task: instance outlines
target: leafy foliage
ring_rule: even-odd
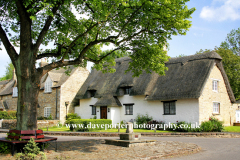
[[[67,118],[67,120],[72,119],[81,119],[81,117],[76,114],[78,113],[68,113]]]
[[[42,160],[46,160],[47,159],[45,154],[44,153],[40,151],[40,149],[37,145],[37,144],[32,137],[28,142],[23,149],[24,151],[24,153],[19,153],[16,155],[16,159],[19,160],[17,159],[22,160],[35,160],[38,155],[40,155],[40,159]]]
[[[61,0],[49,1],[42,0],[32,3],[32,0],[26,0],[20,3],[1,0],[0,3],[3,7],[0,13],[1,19],[1,25],[14,46],[19,47],[21,40],[21,34],[24,34],[20,27],[28,24],[19,23],[19,21],[30,21],[32,27],[30,40],[37,44],[40,35],[44,32],[44,37],[41,42],[42,45],[48,45],[49,42],[54,42],[55,48],[44,50],[37,48],[39,57],[44,57],[42,54],[47,53],[46,57],[53,57],[55,63],[59,60],[70,60],[74,59],[77,65],[86,65],[86,60],[96,62],[95,68],[99,69],[112,71],[112,69],[103,67],[107,61],[109,66],[114,65],[114,59],[130,53],[131,57],[135,60],[131,63],[129,70],[133,70],[135,76],[141,75],[141,70],[145,69],[150,73],[152,69],[162,75],[166,69],[163,64],[168,58],[162,48],[167,45],[166,40],[171,39],[171,35],[185,35],[188,29],[191,25],[189,19],[196,8],[188,9],[185,3],[190,0],[170,1],[166,1],[158,0],[154,1],[144,0],[139,1],[127,0],[101,1],[91,0],[87,2],[80,0],[74,1],[70,0],[62,1]],[[105,51],[100,50],[105,45],[109,45],[114,44],[114,49]],[[17,11],[23,9],[20,7],[24,7],[28,14],[24,15]],[[82,64],[78,60],[80,59],[84,60]],[[0,37],[3,41],[3,36]]]
[[[235,54],[240,56],[240,28],[236,29],[238,30],[233,29],[227,36],[226,40],[225,41],[221,43],[221,47],[226,48],[224,49],[229,49]]]
[[[14,111],[0,111],[0,119],[16,119],[16,113],[18,112]]]
[[[217,119],[213,117],[211,117],[210,116],[209,121],[202,122],[200,128],[203,130],[201,131],[208,132],[221,132],[223,129],[224,128],[223,123],[224,122],[220,121]]]
[[[14,67],[12,63],[8,63],[7,67],[6,68],[5,75],[4,76],[0,78],[0,81],[12,79],[13,75],[13,73]]]
[[[1,142],[0,143],[0,153],[4,153],[5,154],[10,153],[11,149],[11,147],[9,143]]]
[[[53,120],[52,115],[51,117],[51,113],[48,117],[42,117],[44,116],[37,117],[37,120]]]
[[[240,99],[240,62],[240,57],[232,52],[230,49],[226,49],[221,47],[215,47],[214,51],[218,53],[222,58],[222,63],[225,71],[228,77],[229,82],[233,91],[234,95],[236,99],[236,100]],[[195,53],[198,54],[209,52],[213,50],[208,49],[202,50],[202,49],[199,51]]]
[[[146,124],[151,121],[153,120],[152,116],[147,115],[149,114],[144,115],[138,114],[136,118],[136,122],[138,125],[141,124]]]

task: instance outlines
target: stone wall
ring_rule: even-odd
[[[61,100],[60,109],[60,119],[61,123],[64,123],[65,121],[66,113],[66,109],[65,102],[68,101],[70,105],[67,108],[67,113],[74,113],[74,107],[72,103],[77,93],[87,78],[89,74],[89,72],[87,69],[83,68],[78,68],[68,79],[61,87],[61,95],[60,102]]]
[[[39,120],[37,121],[38,125],[38,128],[43,128],[57,126],[57,125],[59,121],[60,120]],[[16,124],[17,120],[3,120],[2,123],[2,129],[12,129],[16,128]]]
[[[199,99],[199,111],[200,115],[199,120],[200,122],[209,120],[209,117],[213,116],[213,117],[217,118],[222,121],[224,121],[224,125],[226,126],[233,125],[233,123],[236,119],[235,114],[236,108],[237,110],[237,105],[232,104],[229,97],[223,77],[220,71],[216,65],[215,64],[213,68],[211,71],[208,79],[205,85],[202,93]],[[220,113],[218,114],[213,114],[213,102],[219,102],[220,104]],[[216,92],[212,90],[212,81],[214,80],[218,80],[218,91]]]
[[[51,107],[51,115],[53,119],[57,119],[59,119],[60,103],[60,87],[56,88],[52,88],[52,92],[48,93],[45,93],[44,90],[40,90],[38,99],[39,101],[39,106],[41,106],[37,109],[38,115],[38,117],[43,116],[44,116],[44,108],[47,107]],[[57,118],[56,117],[56,99],[57,101]],[[56,98],[57,95],[57,99]]]
[[[2,100],[7,102],[9,108],[7,109],[8,111],[11,110],[15,110],[16,112],[17,106],[17,102],[18,98],[16,97],[12,97],[12,95],[7,95],[5,96],[1,96],[1,100]]]

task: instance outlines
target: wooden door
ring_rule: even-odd
[[[107,106],[102,106],[101,105],[100,110],[101,119],[107,119]]]

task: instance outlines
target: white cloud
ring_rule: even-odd
[[[201,13],[200,12],[200,17],[206,20],[211,21],[219,21],[232,20],[232,21],[236,20],[240,20],[240,0],[213,0],[211,6],[207,6],[203,7]],[[222,4],[219,6],[217,6],[217,4]]]

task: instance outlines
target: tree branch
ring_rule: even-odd
[[[86,32],[82,33],[82,34],[77,36],[74,40],[75,41],[71,41],[73,42],[71,43],[66,51],[62,57],[61,61],[62,60],[63,61],[65,56],[67,55],[65,54],[69,54],[68,53],[72,47],[76,42],[78,39],[82,37],[90,31],[92,30],[90,29],[92,29],[99,24],[98,23],[98,22],[92,26],[89,28],[88,28]]]
[[[53,15],[53,16],[48,16],[48,17],[42,30],[39,35],[37,40],[34,46],[34,53],[36,53],[45,36],[47,34],[47,30],[48,31],[52,21],[53,21],[53,17],[55,15],[61,4],[63,4],[64,0],[62,0],[62,2],[58,4],[56,5],[58,6],[53,7],[52,11]]]
[[[84,0],[84,1],[86,5],[91,11],[93,13],[95,13],[88,3],[87,4],[86,0]]]
[[[6,34],[1,25],[0,23],[0,38],[3,43],[4,46],[8,54],[11,59],[12,63],[14,64],[16,59],[18,58],[18,55],[15,49],[11,44]]]
[[[53,62],[43,67],[37,69],[38,73],[42,73],[41,74],[40,76],[45,74],[51,70],[57,68],[66,66],[71,65],[75,65],[83,63],[83,61],[81,60],[74,60],[70,61],[63,61]]]
[[[60,46],[58,46],[58,50],[57,53],[43,53],[39,55],[38,54],[36,59],[38,59],[36,60],[46,57],[57,57],[61,55],[61,49],[66,47],[62,46],[65,44],[60,45],[61,44],[56,44]]]
[[[148,30],[144,29],[142,29],[142,30],[138,32],[133,34],[133,35],[121,40],[122,41],[117,42],[117,46],[118,45],[123,42],[125,41],[129,41],[130,40],[134,37]]]
[[[61,55],[61,53],[57,53],[59,52],[55,53],[44,53],[37,56],[37,60],[42,58],[49,57],[57,57]]]
[[[115,51],[121,49],[119,46],[118,48],[117,48],[113,50],[107,54],[103,56],[98,60],[96,60],[86,57],[84,57],[84,59],[92,62],[96,64],[97,64],[102,60],[111,54]]]

